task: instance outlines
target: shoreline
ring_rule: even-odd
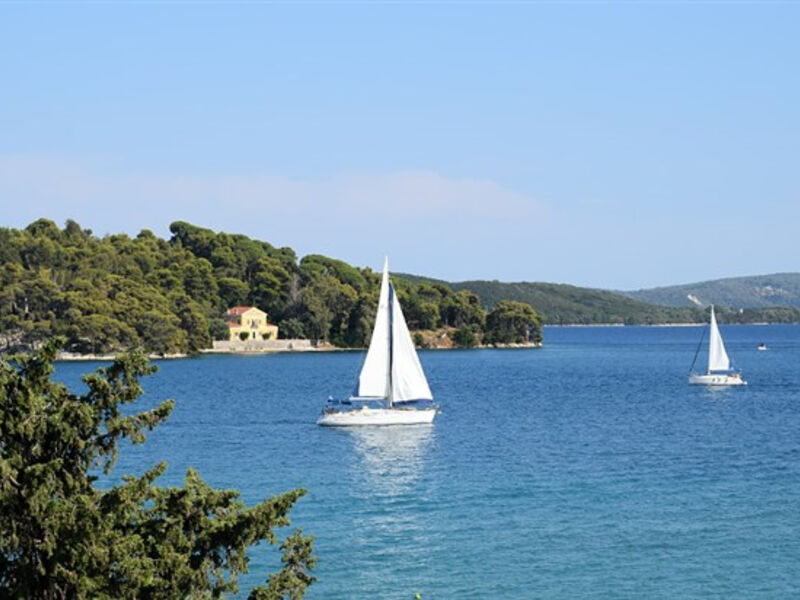
[[[543,327],[642,327],[690,327],[707,326],[708,322],[698,322],[696,323],[666,323],[644,324],[629,325],[617,323],[603,323],[585,324],[581,323],[571,324],[543,324]],[[729,326],[756,326],[779,325],[800,325],[800,322],[775,322],[761,321],[759,322],[742,323],[734,322],[721,322],[720,325]]]
[[[116,354],[84,354],[65,352],[58,352],[54,361],[59,362],[72,362],[87,361],[110,362],[114,361],[120,353]],[[192,358],[192,355],[184,353],[166,354],[160,354],[152,353],[146,355],[149,360],[174,360],[188,358]]]
[[[708,324],[699,322],[695,323],[678,323],[664,323],[628,325],[623,323],[598,323],[586,324],[582,323],[568,324],[543,324],[543,327],[690,327],[706,325]]]
[[[330,346],[284,349],[264,349],[251,351],[237,350],[203,349],[196,354],[177,353],[173,354],[148,354],[147,358],[152,361],[190,359],[210,355],[255,356],[290,353],[316,353],[339,352],[364,352],[368,348],[347,348]],[[539,349],[543,347],[543,343],[512,343],[506,344],[477,345],[469,348],[464,347],[446,346],[423,348],[417,348],[417,350],[469,350],[492,349]],[[113,362],[119,354],[82,354],[66,352],[59,352],[56,357],[55,362]]]
[[[268,348],[256,350],[229,350],[209,348],[200,350],[197,354],[180,353],[168,354],[161,354],[153,353],[147,354],[147,358],[153,361],[187,359],[200,357],[206,355],[220,355],[253,356],[287,353],[342,352],[364,352],[367,348],[346,348],[329,345],[288,348]],[[708,323],[667,323],[632,325],[628,325],[617,323],[606,323],[588,324],[576,323],[574,324],[545,324],[544,328],[581,328],[594,327],[598,328],[619,327],[705,327]],[[478,345],[471,347],[463,347],[444,345],[440,346],[418,347],[417,350],[468,350],[491,349],[541,349],[545,344],[521,343],[519,344],[500,344]],[[56,357],[56,362],[111,362],[117,358],[118,354],[82,354],[66,352],[59,352]],[[800,323],[780,323],[759,322],[755,323],[722,323],[727,326],[800,325]]]

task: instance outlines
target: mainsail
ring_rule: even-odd
[[[711,308],[709,339],[709,362],[708,367],[709,371],[730,371],[730,360],[727,354],[722,337],[719,331],[717,324],[713,304]]]
[[[388,257],[385,261],[377,311],[372,336],[367,354],[360,374],[357,388],[354,395],[360,397],[388,398],[391,392],[391,383],[388,375],[391,367],[390,344],[391,331],[390,316],[390,295],[388,273]]]
[[[419,400],[432,400],[432,395],[417,355],[398,300],[388,275],[388,258],[384,266],[377,313],[371,341],[359,378],[355,396],[370,398],[387,398],[390,404]]]

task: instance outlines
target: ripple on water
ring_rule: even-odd
[[[314,426],[327,395],[342,396],[349,390],[362,358],[358,353],[304,354],[254,357],[213,357],[161,363],[161,372],[145,381],[144,407],[170,396],[178,403],[167,425],[151,433],[147,445],[124,449],[114,475],[140,472],[164,457],[170,465],[162,483],[178,483],[191,465],[212,485],[238,488],[248,504],[301,485],[310,491],[292,511],[293,522],[316,536],[319,582],[310,588],[308,598],[341,599],[363,598],[410,599],[418,591],[426,598],[566,598],[589,597],[648,598],[781,598],[797,596],[800,555],[800,377],[800,327],[722,327],[729,349],[751,384],[746,389],[713,391],[687,386],[686,375],[700,332],[695,328],[549,328],[543,350],[421,352],[421,359],[442,409],[433,427],[339,431]],[[240,579],[245,592],[278,565],[278,550],[261,545],[252,551],[251,572]],[[74,385],[90,365],[59,364],[58,375]],[[771,352],[754,351],[759,341],[766,341]]]

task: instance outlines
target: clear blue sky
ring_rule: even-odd
[[[61,223],[70,216],[99,234],[148,228],[164,236],[170,221],[179,219],[220,230],[244,233],[307,253],[323,253],[376,269],[388,253],[394,269],[456,280],[475,278],[554,281],[613,288],[634,288],[737,275],[800,270],[800,3],[647,3],[491,3],[118,4],[92,3],[0,4],[0,225],[19,227],[42,215]]]

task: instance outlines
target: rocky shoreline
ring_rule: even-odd
[[[56,361],[112,361],[117,358],[117,354],[86,354],[67,352],[59,352],[56,356]],[[151,353],[146,356],[151,360],[171,360],[176,359],[191,358],[192,355],[184,353],[164,354]]]
[[[247,350],[239,349],[217,349],[211,348],[202,350],[197,354],[178,353],[170,354],[162,354],[152,353],[147,355],[149,360],[171,360],[193,358],[203,355],[228,355],[249,356],[265,354],[311,352],[340,352],[344,351],[363,352],[367,348],[346,348],[338,347],[328,344],[322,344],[317,346],[307,346],[291,348]],[[462,350],[485,349],[534,349],[543,348],[543,343],[519,343],[478,345],[468,348],[453,346],[437,346],[417,349],[424,350]],[[69,362],[86,361],[110,362],[116,359],[117,354],[85,354],[66,352],[59,352],[56,358],[57,361]]]

